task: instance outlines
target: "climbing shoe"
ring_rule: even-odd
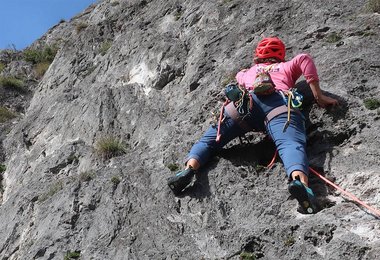
[[[315,196],[312,190],[309,188],[305,186],[298,180],[294,180],[289,184],[288,189],[291,195],[295,198],[296,198],[303,212],[309,214],[313,214],[317,212],[317,206]]]
[[[168,185],[172,191],[176,194],[177,194],[183,191],[190,183],[192,179],[195,174],[195,172],[192,168],[188,168],[178,173],[174,176],[173,177],[169,177],[167,181]]]

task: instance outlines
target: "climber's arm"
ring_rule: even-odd
[[[334,105],[338,105],[338,100],[335,99],[327,96],[323,94],[320,88],[319,83],[318,81],[313,81],[309,83],[309,84],[313,94],[316,101],[321,107],[325,107],[331,105],[336,106]]]

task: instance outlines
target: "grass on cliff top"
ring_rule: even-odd
[[[117,138],[112,136],[108,136],[106,137],[100,138],[96,143],[95,148],[97,152],[98,155],[104,159],[109,159],[113,157],[119,156],[125,153],[127,148],[120,139]]]
[[[6,65],[4,63],[0,62],[0,73],[5,69]]]
[[[34,68],[37,78],[42,78],[42,77],[45,73],[54,59],[58,50],[59,49],[55,46],[46,46],[42,49],[26,49],[23,53],[23,57],[25,61],[31,62],[34,66]]]
[[[46,62],[52,63],[51,62],[53,61],[58,50],[59,49],[55,46],[46,46],[42,49],[34,49],[30,48],[23,51],[23,56],[24,60],[32,63],[35,64]]]
[[[38,79],[41,79],[45,73],[48,69],[51,63],[49,62],[42,62],[37,64],[36,63],[34,70]]]
[[[2,77],[1,75],[0,80],[0,86],[9,89],[14,90],[20,92],[26,92],[27,88],[26,90],[25,84],[23,81],[14,77],[8,76],[10,77]]]
[[[7,121],[16,117],[16,114],[12,112],[5,107],[0,107],[0,123],[5,123]]]
[[[76,27],[75,30],[76,28],[76,33],[80,33],[82,31],[89,26],[87,25],[89,24],[83,23],[85,22],[81,22],[77,24],[76,23]]]

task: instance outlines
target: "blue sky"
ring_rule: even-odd
[[[74,16],[82,11],[91,4],[97,2],[97,0],[0,0],[0,49],[11,48],[13,43],[17,49],[20,50],[28,46],[43,35],[50,28],[63,19],[67,21]]]

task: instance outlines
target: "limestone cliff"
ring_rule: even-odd
[[[310,183],[318,188],[324,209],[314,215],[304,215],[297,212],[297,202],[288,198],[286,175],[279,160],[271,170],[259,167],[269,162],[274,152],[273,145],[259,133],[248,136],[250,143],[233,142],[198,174],[195,183],[181,197],[175,197],[166,186],[166,178],[174,174],[170,169],[181,167],[185,154],[212,121],[211,111],[217,111],[221,104],[221,90],[238,70],[251,65],[254,45],[264,36],[277,35],[287,44],[287,59],[301,52],[314,56],[323,89],[340,100],[341,107],[325,110],[314,104],[308,107],[308,151],[311,164],[327,177],[374,207],[380,208],[380,156],[379,111],[366,103],[379,101],[380,50],[379,39],[380,16],[363,1],[270,1],[217,0],[213,1],[105,0],[90,7],[69,21],[58,24],[30,47],[38,50],[46,46],[57,46],[58,52],[42,79],[26,81],[29,94],[23,94],[18,116],[2,130],[2,161],[6,168],[2,178],[2,202],[0,208],[0,259],[58,259],[79,257],[83,259],[235,259],[253,257],[264,259],[380,259],[380,220],[314,177]],[[104,156],[99,145],[100,140],[116,140],[121,148],[117,156]],[[15,62],[4,59],[6,67],[2,73],[12,73],[11,68],[20,68]],[[1,103],[14,110],[9,100],[2,97]],[[24,63],[22,57],[14,57],[19,64]],[[8,90],[1,90],[2,95],[10,95]],[[25,71],[31,70],[26,62]]]

